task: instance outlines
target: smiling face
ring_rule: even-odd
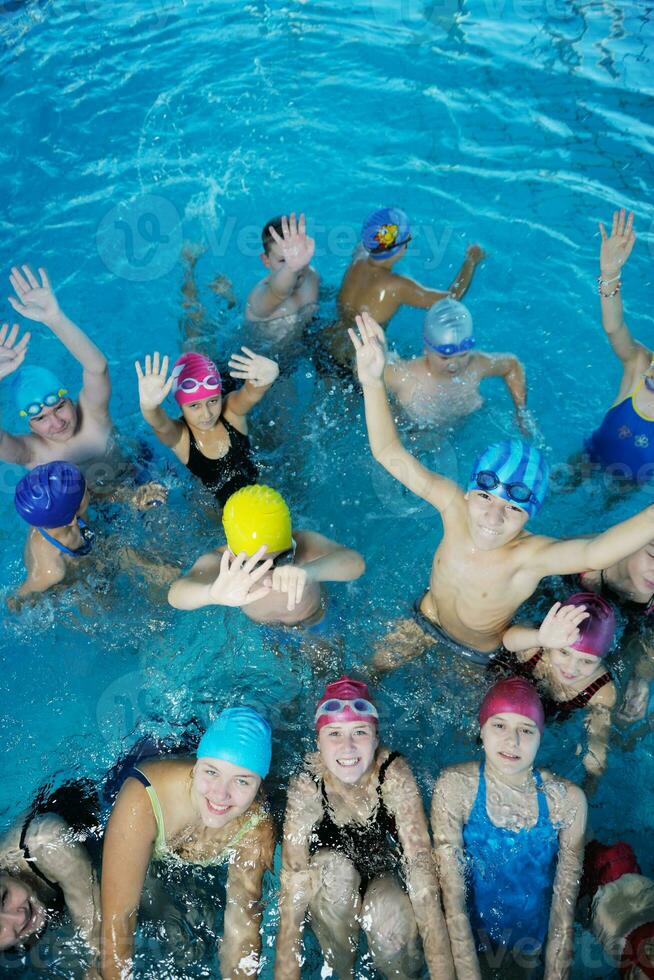
[[[54,442],[62,443],[68,441],[75,432],[78,420],[77,409],[74,403],[68,398],[62,398],[59,403],[50,407],[43,407],[39,415],[31,417],[29,421],[30,430],[37,435]]]
[[[578,681],[590,677],[595,671],[600,661],[598,657],[591,654],[585,653],[569,647],[560,649],[549,649],[548,653],[550,665],[561,684],[566,685],[573,685]]]
[[[523,508],[486,491],[472,490],[466,494],[467,506],[468,530],[476,547],[482,550],[491,550],[498,548],[514,539],[520,533],[527,521],[529,516]]]
[[[32,891],[20,878],[0,873],[0,952],[28,940],[43,928],[47,921],[47,913],[45,908]]]
[[[208,828],[219,829],[246,812],[254,800],[262,781],[259,775],[241,766],[237,766],[224,760],[200,758],[193,769],[192,796],[198,807],[203,824]]]
[[[222,407],[222,395],[218,394],[186,403],[181,406],[183,416],[189,425],[201,430],[209,430],[215,427],[220,418]]]
[[[654,594],[654,540],[630,557],[627,562],[627,570],[632,582],[635,592],[643,594]]]
[[[443,355],[425,348],[425,353],[429,369],[435,374],[454,376],[464,373],[470,362],[471,352],[465,352],[448,356]]]
[[[323,763],[328,771],[336,778],[347,784],[355,784],[368,772],[373,763],[378,743],[377,725],[369,722],[351,721],[349,722],[337,722],[321,727],[318,736],[318,745]]]
[[[487,720],[481,729],[481,737],[487,761],[497,770],[509,776],[519,775],[531,769],[541,741],[539,729],[530,718],[510,712],[494,714]]]

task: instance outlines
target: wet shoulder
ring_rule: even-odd
[[[550,818],[553,824],[561,830],[571,826],[581,807],[585,813],[587,807],[585,794],[581,788],[564,777],[554,774],[547,770],[539,770],[543,783],[543,789],[547,797]]]
[[[151,783],[157,794],[175,794],[183,791],[189,782],[194,762],[189,756],[177,757],[151,760],[135,765]]]
[[[439,795],[449,799],[458,800],[463,804],[473,801],[477,791],[479,780],[479,771],[480,767],[478,761],[471,761],[447,767],[436,780],[434,787],[434,795]]]

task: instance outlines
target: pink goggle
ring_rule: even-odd
[[[203,388],[210,390],[221,390],[221,378],[215,374],[211,374],[203,379],[186,378],[180,382],[176,382],[176,391],[180,390],[188,393],[192,393]]]
[[[368,699],[361,698],[342,700],[344,699],[331,698],[318,707],[315,714],[314,723],[317,723],[321,717],[340,714],[348,709],[356,716],[369,719],[371,717],[378,720],[379,716],[376,708]]]

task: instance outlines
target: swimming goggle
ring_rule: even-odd
[[[272,559],[270,559],[265,556],[256,563],[252,571],[256,571],[265,561],[272,560],[272,568],[276,568],[282,566],[292,564],[294,560],[297,546],[295,540],[293,539],[291,547],[282,551]]]
[[[537,503],[537,499],[530,488],[525,484],[521,482],[507,483],[502,482],[494,471],[483,470],[476,474],[475,479],[478,489],[491,492],[501,486],[506,492],[510,500],[519,504],[525,504],[533,500]]]
[[[220,377],[215,374],[211,374],[202,380],[191,378],[187,378],[176,384],[176,390],[181,390],[185,392],[190,393],[197,391],[202,388],[212,390],[221,389],[222,385]]]
[[[400,242],[394,241],[391,243],[381,243],[373,248],[366,250],[371,254],[379,254],[396,249],[409,244],[413,237],[409,234],[406,239]]]
[[[464,338],[459,344],[450,344],[434,345],[426,337],[423,337],[425,346],[431,350],[443,356],[448,357],[464,353],[470,350],[474,347],[476,342],[474,337]]]
[[[36,401],[27,405],[26,408],[19,411],[19,416],[33,418],[39,415],[45,407],[52,407],[58,404],[67,393],[67,389],[59,389],[59,391],[46,394],[40,403]]]
[[[376,707],[369,701],[363,698],[359,698],[351,700],[347,700],[332,698],[320,705],[316,711],[314,722],[316,723],[321,716],[340,713],[346,708],[350,708],[354,714],[364,717],[379,719]]]

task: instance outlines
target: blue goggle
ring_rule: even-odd
[[[487,470],[478,472],[474,478],[479,489],[484,491],[491,492],[501,486],[506,492],[510,500],[518,504],[525,504],[533,501],[538,504],[537,499],[531,489],[525,484],[521,482],[505,483],[500,480],[496,473]]]
[[[19,411],[19,416],[32,418],[37,416],[42,412],[43,408],[52,407],[58,404],[67,393],[67,389],[62,388],[57,392],[47,393],[40,402],[36,401],[27,405],[26,408]]]
[[[470,350],[474,347],[476,342],[473,336],[466,338],[457,344],[449,344],[435,345],[430,342],[427,337],[423,337],[425,346],[431,350],[443,356],[448,357],[464,353]]]

